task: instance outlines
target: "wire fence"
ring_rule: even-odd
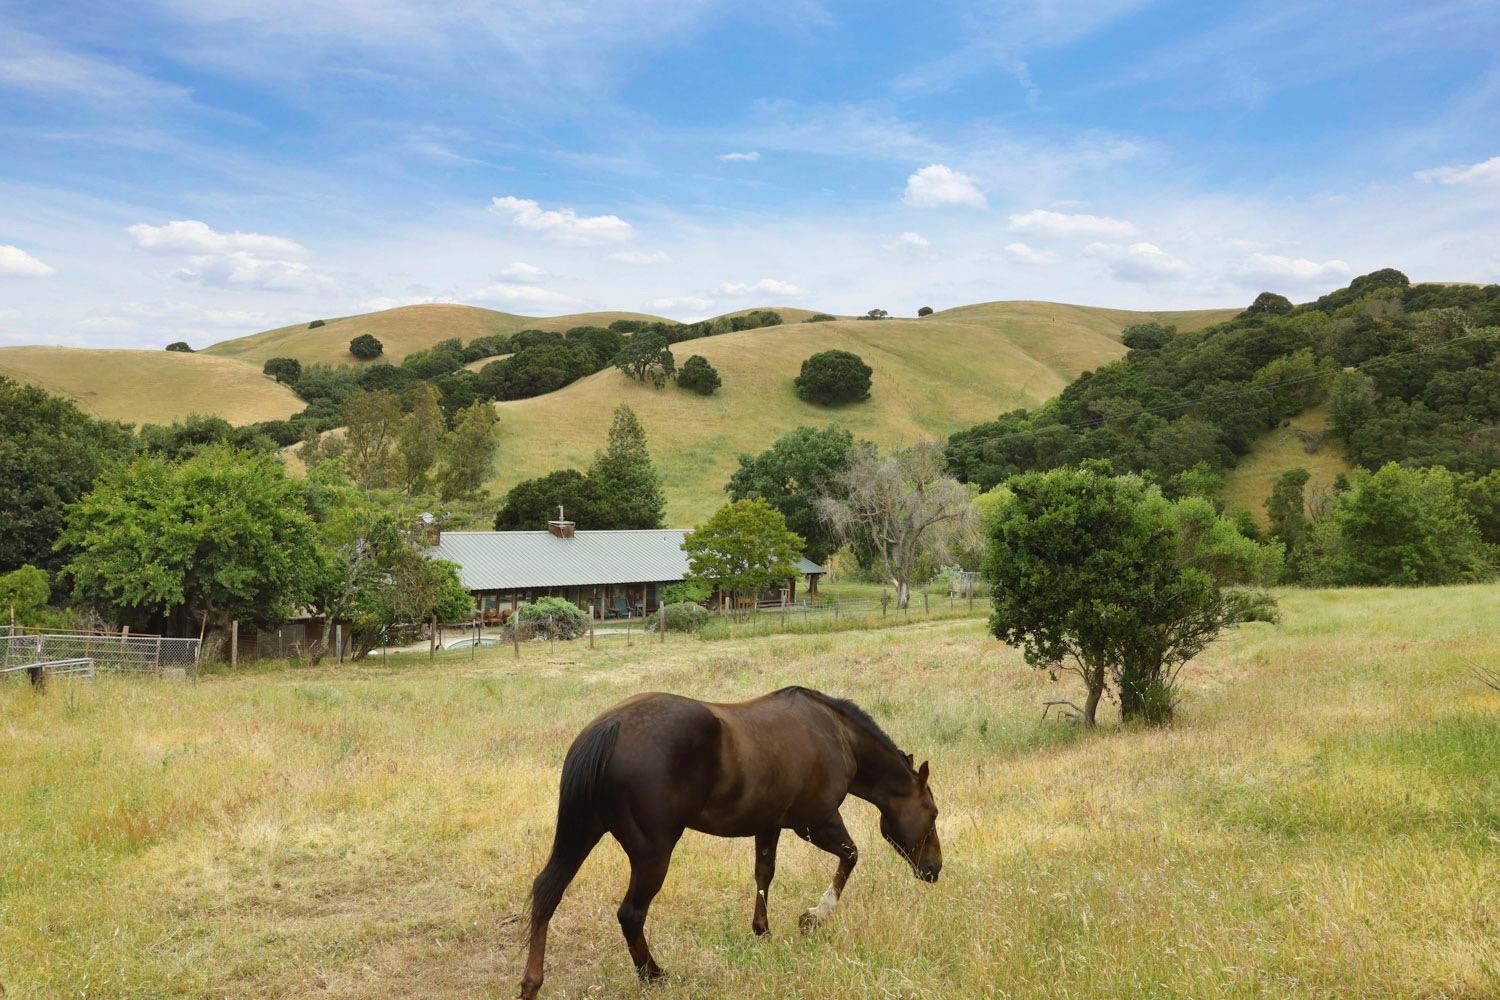
[[[39,630],[15,626],[0,626],[0,669],[68,661],[90,661],[93,669],[102,672],[196,680],[200,648],[198,639],[96,632]]]

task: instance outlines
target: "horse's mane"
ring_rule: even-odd
[[[790,686],[775,691],[776,695],[799,694],[808,697],[823,704],[846,718],[871,737],[879,744],[893,753],[910,767],[907,756],[871,716],[862,708],[852,701],[800,686]]]

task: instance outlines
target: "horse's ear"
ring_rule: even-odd
[[[909,753],[904,754],[905,759],[909,766],[915,767],[915,764],[913,755]]]
[[[924,787],[927,785],[929,776],[929,762],[924,761],[921,765],[917,772],[917,776],[919,781],[919,785]]]

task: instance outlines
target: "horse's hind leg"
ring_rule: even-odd
[[[755,878],[757,890],[752,926],[753,933],[764,936],[769,930],[767,910],[769,888],[774,877],[778,842],[781,830],[776,828],[755,835]]]
[[[644,933],[644,926],[651,903],[663,884],[669,866],[671,854],[677,838],[673,838],[663,843],[623,843],[631,863],[631,877],[628,889],[617,914],[619,922],[635,967],[642,980],[651,981],[661,978],[664,974],[651,955]]]
[[[571,851],[560,853],[555,848],[546,865],[533,884],[528,960],[519,993],[521,1000],[534,1000],[543,982],[546,943],[550,921],[563,894],[586,858],[603,834],[602,826],[595,824],[585,831]]]
[[[799,921],[799,927],[806,934],[821,924],[834,910],[850,875],[858,860],[858,852],[839,815],[836,811],[830,818],[817,826],[797,831],[800,835],[818,847],[836,856],[839,861],[832,883],[815,906],[804,912]]]

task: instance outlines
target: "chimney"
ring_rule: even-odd
[[[548,531],[556,537],[565,539],[574,537],[575,523],[565,519],[563,507],[559,506],[558,519],[548,523]]]
[[[428,547],[435,547],[441,542],[441,526],[439,518],[430,513],[425,512],[419,516],[419,535],[424,545]]]

